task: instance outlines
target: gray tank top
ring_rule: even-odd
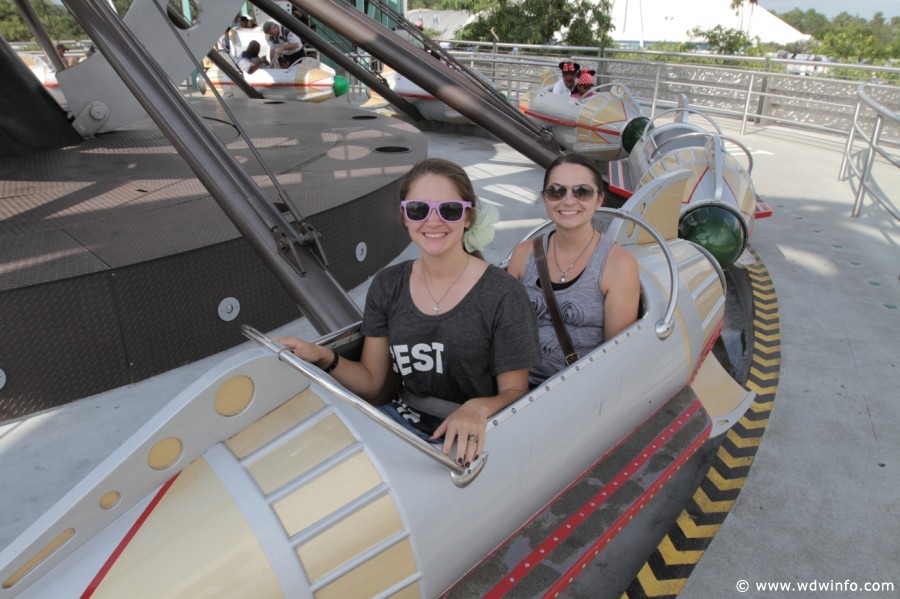
[[[575,350],[580,357],[604,342],[604,298],[600,290],[600,284],[606,261],[613,242],[612,237],[603,234],[586,267],[576,281],[564,289],[556,290],[555,294],[559,309]],[[533,253],[529,257],[524,270],[523,282],[537,320],[541,359],[541,364],[530,371],[529,378],[532,385],[538,384],[566,366],[562,350],[546,304],[543,292],[538,283],[539,276]],[[544,236],[542,241],[546,254],[548,247],[548,236]]]

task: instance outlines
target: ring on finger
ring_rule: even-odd
[[[468,442],[477,444],[479,441],[479,436],[476,434],[472,433],[467,436],[467,438]]]

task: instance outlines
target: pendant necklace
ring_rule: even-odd
[[[439,300],[436,299],[430,290],[427,279],[427,270],[424,261],[421,262],[423,271],[423,279],[425,283],[426,290],[434,303],[432,310],[433,314],[436,315],[440,312],[440,308],[439,304],[446,298],[450,291],[461,278],[467,269],[471,255],[467,255],[466,262],[463,269],[457,277],[444,293]]]
[[[560,274],[560,282],[562,283],[566,282],[566,278],[570,270],[571,270],[584,254],[593,241],[596,230],[592,230],[592,234],[590,240],[575,259],[566,269],[562,269],[559,264],[557,259],[558,253],[556,243],[556,236],[552,237],[554,253],[554,262],[556,267]]]

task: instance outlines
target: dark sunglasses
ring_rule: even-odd
[[[593,187],[583,184],[575,185],[570,187],[554,184],[546,187],[543,191],[543,195],[547,200],[558,201],[565,198],[568,190],[571,190],[573,197],[579,201],[588,201],[592,199],[597,192]]]
[[[436,202],[431,202],[420,200],[403,200],[400,204],[404,210],[407,218],[411,221],[423,221],[427,219],[432,210],[436,209],[440,218],[445,222],[459,222],[463,217],[465,209],[473,207],[471,202],[459,200],[452,200]]]

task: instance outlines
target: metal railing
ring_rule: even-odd
[[[881,145],[882,135],[886,124],[896,126],[900,123],[900,115],[877,102],[869,95],[866,83],[858,87],[858,99],[840,170],[839,180],[848,179],[852,188],[856,177],[855,202],[850,216],[855,218],[860,215],[864,198],[867,194],[884,208],[896,219],[900,220],[900,212],[887,195],[878,184],[873,174],[873,167],[879,157],[895,168],[900,168],[900,159]],[[867,112],[873,116],[871,134],[867,134],[861,122],[861,115]],[[857,135],[864,143],[861,149],[855,150]]]
[[[715,59],[729,64],[704,64],[655,60],[661,57],[680,58],[683,54],[647,52],[649,60],[632,59],[639,52],[605,50],[604,55],[581,53],[590,48],[569,48],[571,57],[583,67],[597,70],[597,83],[619,82],[626,84],[637,99],[648,107],[651,118],[658,110],[677,106],[681,94],[688,94],[693,105],[712,115],[741,119],[743,134],[748,124],[762,125],[775,124],[845,136],[852,123],[858,82],[823,76],[795,75],[772,71],[773,65],[788,60],[702,55],[703,59]],[[555,77],[559,56],[526,53],[478,52],[468,45],[466,50],[452,52],[456,58],[486,75],[515,103],[524,92],[540,84],[545,72]],[[876,100],[887,106],[900,106],[900,87],[880,84]],[[887,71],[900,80],[900,69],[828,63],[828,69],[854,68],[862,72]],[[882,140],[900,144],[900,128],[894,127],[884,132]],[[530,52],[545,49],[560,52],[558,47],[524,46]]]
[[[452,482],[459,487],[464,487],[474,480],[483,469],[488,457],[488,452],[482,452],[480,456],[467,467],[458,463],[426,441],[416,436],[376,408],[347,389],[333,377],[293,354],[289,349],[248,325],[242,325],[241,330],[245,336],[276,354],[281,361],[285,362],[305,376],[328,391],[336,398],[351,406],[409,445],[450,470]],[[352,325],[343,329],[337,333],[346,333],[358,325]]]

